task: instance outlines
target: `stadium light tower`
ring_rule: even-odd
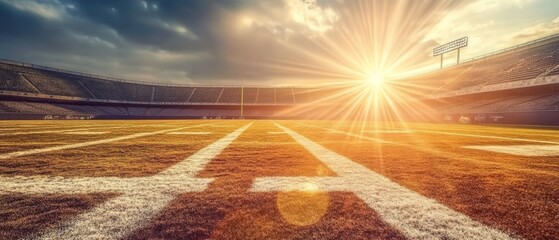
[[[460,62],[460,49],[465,47],[468,46],[468,37],[465,37],[458,39],[445,44],[437,47],[433,49],[433,57],[439,56],[440,54],[441,58],[440,68],[442,69],[443,65],[443,56],[444,54],[452,51],[457,50],[457,64],[461,63]]]

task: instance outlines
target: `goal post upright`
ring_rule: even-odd
[[[241,99],[240,106],[240,118],[244,118],[244,86],[241,86],[241,97],[240,101]]]

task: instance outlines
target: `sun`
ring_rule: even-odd
[[[366,81],[367,79],[368,84],[369,84],[374,87],[382,87],[382,86],[384,82],[384,76],[380,74],[376,73],[373,73],[368,75]]]
[[[241,24],[246,27],[249,27],[253,25],[254,21],[251,17],[247,16],[243,16],[241,19]]]

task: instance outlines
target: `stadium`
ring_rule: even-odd
[[[288,69],[296,79],[311,75],[332,76],[337,81],[274,84],[233,80],[225,82],[215,81],[173,82],[143,78],[111,77],[114,71],[77,71],[69,64],[79,58],[70,58],[66,64],[43,64],[47,62],[60,63],[62,54],[45,53],[49,60],[45,61],[34,51],[29,59],[11,40],[0,44],[0,72],[0,239],[559,239],[559,33],[547,33],[529,40],[468,57],[460,57],[474,47],[466,36],[455,41],[438,43],[429,56],[436,66],[425,70],[413,65],[415,71],[389,77],[367,71],[359,80],[346,78],[342,73],[329,73],[327,68],[273,62],[261,69]],[[86,6],[76,1],[55,1],[44,6],[40,1],[0,1],[0,11],[13,23],[26,11],[55,22],[64,18],[79,20],[73,11]],[[315,22],[343,19],[343,1],[320,7],[320,1],[285,1],[290,8],[293,2],[304,4],[306,11],[318,10],[327,17],[314,19],[308,28],[322,34],[333,31]],[[163,11],[166,3],[140,0],[137,8],[144,11]],[[265,28],[256,15],[240,21],[242,28]],[[469,3],[445,5],[434,0],[430,10],[467,8]],[[331,47],[330,38],[312,35],[311,41]],[[61,4],[66,4],[54,19],[44,14]],[[379,8],[372,2],[354,1],[358,8]],[[216,11],[225,18],[235,11],[222,6],[225,10]],[[113,16],[126,11],[116,7],[107,8]],[[8,30],[0,38],[7,39],[20,32]],[[168,72],[161,69],[153,72],[156,79]],[[192,8],[212,9],[199,1]],[[206,76],[222,71],[212,65]],[[32,45],[23,45],[33,51],[41,49]],[[15,49],[15,58],[4,49]],[[374,18],[364,10],[358,14]],[[240,56],[253,54],[244,49]],[[345,40],[357,46],[358,40]],[[363,28],[379,29],[376,24]],[[146,65],[157,64],[155,58]],[[179,28],[179,34],[190,33]],[[396,59],[407,59],[405,53]],[[337,59],[348,60],[344,54]]]

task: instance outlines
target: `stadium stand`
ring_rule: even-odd
[[[192,95],[189,101],[189,102],[194,103],[216,103],[223,89],[223,88],[200,87],[197,87]]]
[[[188,101],[194,90],[194,88],[188,87],[172,87],[160,86],[156,86],[155,89],[153,101],[156,102],[188,102]]]
[[[310,89],[304,88],[294,88],[293,91],[295,102],[296,103],[306,103],[310,102],[310,97],[309,93]]]
[[[259,94],[259,89],[257,88],[244,88],[243,91],[243,99],[244,103],[251,104],[253,104],[257,102],[257,98]]]
[[[453,103],[446,106],[441,106],[438,111],[452,114],[459,113],[486,113],[509,112],[521,112],[544,111],[555,111],[559,110],[559,93],[552,94],[548,93],[546,94],[515,95],[494,99],[482,99],[460,103]]]
[[[467,62],[445,69],[424,74],[402,80],[413,86],[431,86],[422,93],[431,93],[458,90],[469,87],[517,81],[522,80],[533,79],[540,76],[551,76],[559,73],[557,66],[559,63],[559,36],[536,46],[528,46],[511,50],[495,55]]]
[[[121,83],[120,87],[122,91],[122,95],[125,101],[150,102],[152,101],[153,86],[147,85],[136,84],[128,83]]]
[[[4,90],[15,91],[35,93],[39,93],[39,90],[34,87],[17,72],[10,69],[4,66],[0,65],[0,79],[3,81],[0,81],[0,88]]]
[[[293,88],[277,88],[276,91],[276,102],[279,104],[291,104],[295,103]]]
[[[39,89],[41,93],[49,95],[55,95],[76,97],[85,98],[93,98],[83,87],[76,78],[62,76],[58,77],[52,74],[22,74],[23,77],[30,81],[32,85]]]
[[[242,89],[240,88],[224,88],[220,98],[218,102],[221,103],[233,103],[240,104],[241,102],[241,95]]]
[[[275,89],[265,88],[259,88],[257,99],[256,103],[263,104],[275,104],[276,95],[275,94]]]
[[[83,85],[91,92],[92,92],[96,99],[100,99],[119,100],[124,101],[123,94],[121,88],[121,83],[112,81],[95,79],[88,80],[82,81]]]
[[[73,72],[6,60],[1,60],[0,65],[0,117],[9,119],[55,117],[62,119],[75,119],[71,115],[85,116],[99,118],[250,118],[306,118],[305,107],[314,111],[313,116],[328,116],[328,114],[316,114],[319,110],[339,112],[343,105],[356,104],[355,98],[364,98],[361,86],[327,87],[270,87],[162,85],[142,83]],[[419,101],[426,107],[423,112],[437,117],[449,115],[507,113],[510,119],[517,113],[539,114],[538,118],[557,119],[557,123],[549,121],[536,121],[531,117],[522,118],[528,123],[559,124],[559,73],[559,35],[557,35],[484,56],[444,69],[391,81],[393,88],[415,93],[393,104],[406,116],[405,102]],[[289,107],[295,107],[298,111],[289,111]]]
[[[2,102],[0,102],[0,112],[3,113],[17,113],[18,111],[6,105]]]
[[[63,115],[74,114],[80,114],[80,112],[64,107],[59,105],[46,103],[30,102],[22,102],[6,101],[2,101],[1,105],[6,107],[11,110],[15,112],[22,113],[34,114],[38,113],[47,114],[59,114]]]

